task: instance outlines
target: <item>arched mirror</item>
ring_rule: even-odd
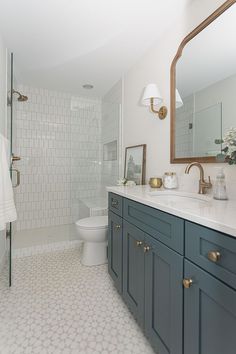
[[[236,24],[236,0],[228,0],[184,39],[180,45],[171,67],[171,163],[187,163],[192,161],[207,162],[218,162],[216,156],[221,153],[222,147],[220,143],[226,131],[232,127],[236,127],[236,42],[235,38]]]

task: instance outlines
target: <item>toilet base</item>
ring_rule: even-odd
[[[101,265],[107,263],[107,243],[106,241],[104,242],[84,242],[83,247],[81,261],[82,264],[86,266],[90,266]]]

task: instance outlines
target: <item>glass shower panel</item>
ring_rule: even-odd
[[[100,174],[101,169],[100,156],[101,112],[101,100],[94,98],[72,97],[73,106],[72,104],[71,125],[71,208],[71,221],[73,225],[78,219],[89,216],[89,209],[88,204],[91,204],[91,199],[95,198],[98,196],[100,188]]]
[[[101,165],[102,163],[101,176],[101,194],[106,197],[106,186],[116,185],[119,178],[122,174],[120,163],[121,157],[120,129],[121,119],[121,103],[108,102],[104,102],[103,106],[104,112],[103,110],[102,129],[101,134],[102,154],[102,158]]]
[[[7,138],[10,142],[9,161],[10,170],[11,178],[13,177],[11,165],[12,165],[11,157],[13,152],[13,145],[14,137],[13,133],[14,129],[14,123],[13,119],[14,115],[13,90],[13,57],[13,53],[8,53],[7,60]],[[7,246],[9,277],[9,286],[11,286],[12,282],[12,248],[13,228],[13,224],[9,223],[7,226],[6,234],[7,238]]]
[[[90,216],[107,215],[107,197],[106,186],[116,184],[119,177],[120,169],[120,156],[121,158],[120,145],[121,103],[111,102],[104,99],[88,99],[84,102],[80,97],[78,102],[75,105],[75,99],[73,99],[73,107],[77,107],[73,113],[71,123],[71,190],[72,226],[79,219]]]
[[[20,157],[14,154],[17,150],[17,134],[16,111],[16,101],[22,102],[27,100],[28,98],[22,95],[17,91],[15,89],[17,85],[15,80],[14,73],[14,57],[13,53],[8,53],[7,58],[7,138],[9,141],[9,164],[10,174],[12,182],[15,200],[16,204],[16,197],[15,188],[19,187],[20,183],[20,171],[16,164],[20,159]],[[13,241],[16,231],[16,223],[9,223],[7,226],[7,232],[6,230],[7,240],[8,263],[9,265],[9,287],[12,283],[12,245]]]

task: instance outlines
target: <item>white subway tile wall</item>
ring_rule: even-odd
[[[21,185],[15,190],[16,198],[16,204],[18,213],[17,230],[31,229],[72,223],[79,218],[79,199],[94,197],[100,193],[101,175],[101,109],[102,105],[100,99],[91,99],[80,97],[73,97],[69,94],[19,85],[18,90],[29,97],[27,102],[16,103],[16,141],[15,154],[20,155],[22,160],[16,163],[21,172]]]
[[[193,129],[192,129],[190,124],[193,124],[194,104],[194,99],[193,95],[182,99],[184,100],[183,101],[183,106],[182,106],[176,110],[176,118],[178,122],[177,126],[176,127],[176,157],[180,157],[179,158],[193,155]]]

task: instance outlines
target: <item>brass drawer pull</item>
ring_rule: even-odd
[[[114,200],[114,198],[111,203],[112,208],[113,207],[117,207],[118,205],[118,200]]]
[[[215,263],[219,261],[221,257],[221,255],[219,251],[209,251],[207,255],[208,259],[213,262]]]
[[[146,253],[150,251],[151,250],[150,246],[144,246],[144,253]]]
[[[193,280],[190,278],[187,278],[183,279],[183,285],[185,289],[189,289],[193,283]]]
[[[115,227],[118,232],[121,228],[121,227],[118,223]]]
[[[142,246],[143,242],[141,241],[136,241],[136,246],[138,247]]]

